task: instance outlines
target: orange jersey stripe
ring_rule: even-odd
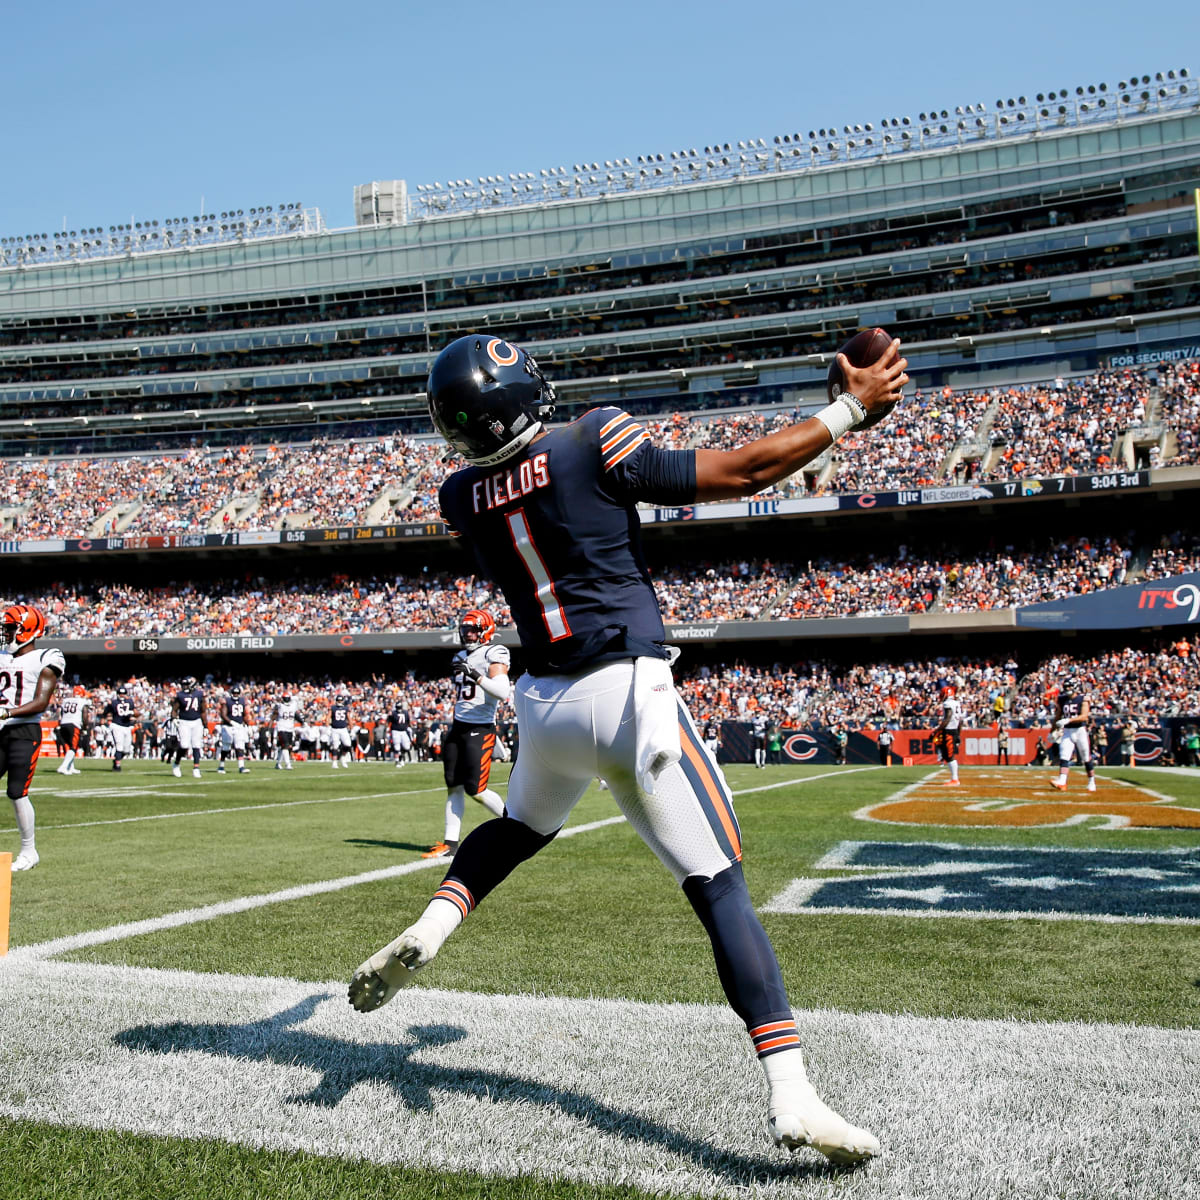
[[[614,456],[607,460],[604,464],[606,470],[610,470],[635,449],[643,443],[649,440],[649,435],[643,431],[633,442]]]
[[[602,443],[601,448],[601,453],[606,453],[626,438],[636,433],[644,432],[641,426],[635,422],[624,427],[615,434],[606,442]]]
[[[623,421],[632,419],[627,412],[621,411],[619,415],[611,420],[601,428],[598,435],[602,438],[608,434],[616,425]]]
[[[706,759],[692,739],[690,730],[680,722],[681,747],[696,770],[719,818],[737,858],[741,859],[741,846],[736,825],[722,791],[718,785],[710,770]]]

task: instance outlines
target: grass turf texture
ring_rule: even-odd
[[[117,794],[88,800],[87,776],[65,782],[38,804],[43,865],[19,881],[13,907],[13,947],[228,899],[357,874],[412,859],[439,837],[444,808],[438,767],[366,768],[336,774],[315,765],[297,771],[177,781],[141,764],[120,776]],[[1195,927],[979,920],[918,921],[897,916],[765,915],[795,1006],[944,1016],[1137,1022],[1166,1026],[1200,1026],[1200,964],[1194,959]],[[721,1003],[705,936],[679,890],[626,824],[617,824],[553,845],[519,870],[482,904],[421,982],[430,986],[472,991]],[[319,980],[341,977],[418,915],[445,870],[425,871],[73,952],[72,960]],[[929,772],[918,768],[827,776],[828,768],[783,768],[769,773],[736,766],[727,771],[734,790],[823,774],[811,783],[737,796],[752,897],[760,906],[842,840],[955,841],[970,844],[1153,849],[1200,844],[1196,831],[1055,829],[949,830],[864,823],[849,814]],[[1200,780],[1146,770],[1118,773],[1191,805],[1200,800]],[[611,797],[592,791],[571,816],[573,825],[613,816]],[[231,809],[174,819],[62,828],[76,822]],[[148,785],[168,795],[121,797]],[[487,814],[471,805],[468,828]]]
[[[444,796],[438,766],[366,767],[336,773],[312,764],[287,775],[259,768],[253,775],[174,779],[157,765],[132,764],[119,777],[86,763],[84,776],[61,781],[43,768],[35,787],[42,866],[14,880],[12,947],[214,903],[413,862],[442,832]],[[794,1007],[952,1017],[1131,1023],[1186,1029],[1200,1028],[1200,962],[1195,955],[1196,927],[1026,920],[916,920],[887,916],[767,914],[763,919],[778,949]],[[561,840],[521,869],[482,905],[421,980],[424,987],[474,993],[722,1003],[706,940],[676,886],[626,825],[616,824]],[[384,1166],[196,1141],[70,1130],[19,1119],[0,1128],[0,1195],[95,1196],[99,1154],[120,1184],[111,1195],[206,1196],[262,1195],[641,1196],[637,1189]],[[446,867],[427,870],[74,951],[63,960],[326,982],[339,979],[419,913]],[[951,830],[863,823],[851,814],[929,773],[925,768],[828,774],[829,767],[761,771],[735,766],[727,771],[734,792],[823,774],[827,777],[737,796],[752,897],[764,904],[844,840],[958,842],[971,845],[1156,849],[1200,846],[1200,834],[1185,830],[1114,831],[1089,828]],[[1200,802],[1200,779],[1143,770],[1111,772],[1195,808]],[[613,816],[612,797],[591,790],[571,819],[574,826]],[[65,1146],[68,1166],[60,1181],[48,1172],[47,1155]],[[1095,1195],[1121,1185],[1120,1174],[1098,1170]],[[471,806],[466,828],[487,816]]]
[[[248,1149],[209,1139],[178,1140],[104,1130],[66,1129],[42,1123],[0,1120],[0,1199],[57,1200],[105,1195],[123,1200],[247,1200],[407,1200],[641,1200],[647,1193],[629,1187],[604,1187],[525,1176],[510,1180],[465,1173],[448,1176],[440,1172],[333,1159],[306,1153]],[[105,1183],[98,1190],[96,1164],[102,1162]]]

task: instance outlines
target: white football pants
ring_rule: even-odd
[[[729,789],[720,769],[698,735],[686,708],[671,687],[669,668],[661,663],[666,689],[656,685],[653,698],[640,693],[635,704],[635,666],[632,660],[604,664],[578,675],[522,676],[513,690],[521,740],[507,795],[507,813],[544,835],[560,828],[594,777],[605,779],[617,804],[633,828],[679,882],[692,875],[710,879],[741,858],[740,834]],[[639,749],[644,759],[649,735],[661,732],[663,741],[673,740],[676,729],[647,730],[647,723],[677,722],[681,757],[658,773],[652,796],[638,784]],[[642,739],[638,738],[639,702],[642,712]]]

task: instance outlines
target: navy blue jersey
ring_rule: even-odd
[[[108,712],[111,716],[113,724],[128,727],[132,725],[134,714],[134,708],[132,703],[127,697],[115,696],[108,705]]]
[[[226,709],[226,719],[221,723],[226,724],[244,724],[246,715],[246,701],[240,697],[231,697],[227,700]]]
[[[1081,717],[1083,698],[1068,695],[1064,695],[1059,698],[1060,710],[1062,718],[1069,721]]]
[[[593,663],[643,655],[666,657],[662,620],[649,573],[642,554],[637,501],[675,505],[693,502],[696,494],[695,452],[654,448],[641,424],[616,407],[603,407],[536,439],[498,468],[467,467],[448,478],[438,494],[444,519],[471,544],[483,573],[501,589],[510,608],[533,673],[572,672]]]
[[[180,720],[196,720],[201,718],[204,705],[204,696],[199,687],[187,690],[181,690],[176,694],[177,714]]]
[[[330,712],[330,728],[343,729],[348,727],[349,710],[345,704],[335,702],[331,707]]]
[[[388,725],[391,730],[400,731],[405,731],[409,728],[410,722],[409,714],[404,709],[395,709],[388,715]]]

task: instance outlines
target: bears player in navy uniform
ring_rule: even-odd
[[[203,747],[205,708],[205,697],[195,677],[188,675],[172,701],[172,710],[178,724],[178,742],[172,774],[177,777],[181,776],[180,763],[186,753],[191,752],[193,764],[193,778],[201,778],[199,764]]]
[[[1096,763],[1091,750],[1088,726],[1091,718],[1089,697],[1062,693],[1057,698],[1056,719],[1052,734],[1053,742],[1057,744],[1059,757],[1059,776],[1050,782],[1058,790],[1065,791],[1067,787],[1070,763],[1076,752],[1085,769],[1087,778],[1086,790],[1093,793],[1097,790],[1095,772]]]
[[[768,1080],[768,1127],[776,1144],[792,1149],[809,1143],[837,1162],[856,1162],[879,1152],[874,1136],[851,1125],[822,1102],[806,1078],[798,1033],[775,955],[750,899],[741,865],[741,838],[726,782],[674,689],[663,623],[640,544],[637,502],[674,506],[748,496],[791,475],[886,403],[899,399],[906,377],[896,341],[880,361],[862,370],[838,357],[848,388],[815,417],[733,450],[660,450],[633,416],[614,407],[596,408],[562,429],[544,429],[554,406],[554,391],[528,353],[494,336],[468,335],[449,344],[434,362],[427,389],[434,426],[470,465],[447,478],[440,491],[441,513],[474,550],[484,574],[499,586],[512,611],[529,668],[513,689],[523,747],[510,778],[505,815],[477,826],[462,842],[444,881],[418,921],[358,967],[349,986],[349,1000],[360,1012],[379,1008],[433,959],[455,928],[516,866],[550,844],[594,776],[602,776],[625,817],[681,885],[710,938],[719,977],[730,1004],[743,1020]]]
[[[122,761],[133,750],[133,727],[135,716],[134,706],[127,686],[123,684],[118,686],[116,693],[110,701],[106,711],[110,719],[113,738],[114,754],[112,770],[119,773],[122,769]]]
[[[65,670],[65,658],[59,649],[39,649],[35,644],[46,629],[45,615],[38,608],[24,604],[14,604],[4,610],[0,624],[0,775],[7,775],[7,793],[14,807],[20,838],[20,850],[10,867],[13,873],[32,869],[40,860],[35,845],[35,813],[28,797],[42,743],[41,714],[46,710]]]

